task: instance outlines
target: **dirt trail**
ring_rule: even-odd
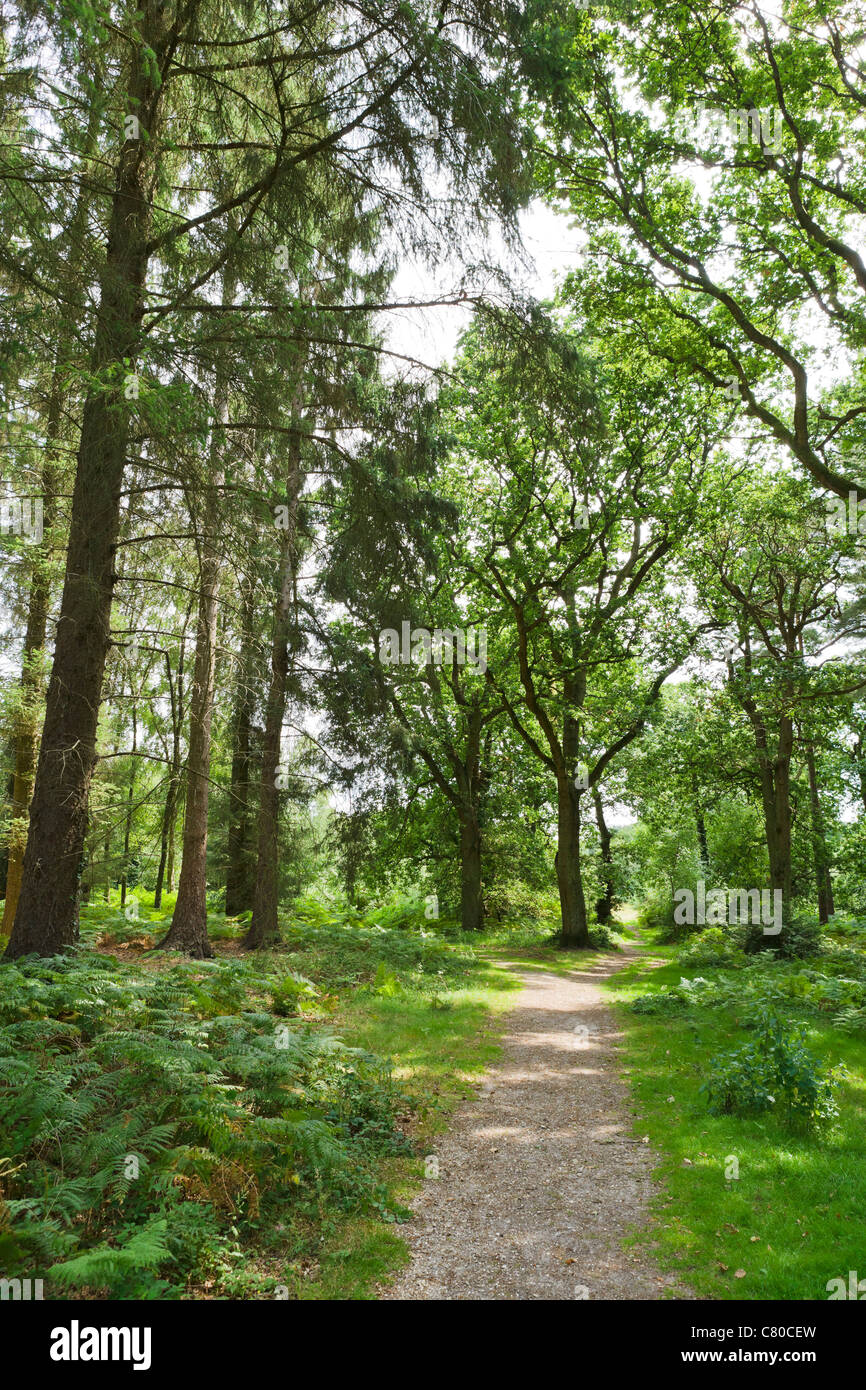
[[[631,1228],[647,1224],[654,1157],[647,1145],[631,1137],[626,1085],[617,1074],[617,1022],[605,1001],[600,984],[636,953],[627,949],[563,976],[514,964],[508,965],[526,984],[506,1022],[502,1057],[480,1083],[479,1098],[458,1110],[451,1129],[436,1142],[440,1179],[427,1181],[413,1205],[415,1220],[402,1229],[412,1251],[411,1262],[379,1296],[386,1300],[544,1300],[577,1299],[654,1300],[675,1287],[680,1297],[691,1296],[672,1276],[663,1276],[640,1250],[623,1251],[620,1240]]]

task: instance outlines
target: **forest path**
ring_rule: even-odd
[[[673,1276],[662,1275],[641,1249],[623,1250],[621,1242],[630,1229],[648,1224],[654,1155],[641,1140],[632,1138],[627,1086],[617,1072],[618,1023],[603,996],[602,983],[639,952],[629,947],[562,974],[503,961],[525,983],[502,1037],[503,1055],[480,1082],[478,1099],[458,1109],[452,1127],[436,1143],[440,1179],[427,1181],[413,1205],[415,1221],[404,1228],[412,1260],[379,1295],[384,1300],[637,1300],[660,1299],[670,1287],[682,1297],[693,1297]]]

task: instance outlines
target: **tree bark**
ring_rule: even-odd
[[[709,870],[709,852],[705,818],[699,795],[697,779],[693,777],[692,784],[694,811],[699,853],[703,875],[707,877]]]
[[[201,546],[199,605],[193,680],[189,700],[190,730],[187,763],[187,795],[182,857],[177,897],[170,930],[159,946],[163,949],[179,949],[197,959],[214,955],[207,936],[207,852],[212,726],[215,684],[218,600],[222,563],[218,532],[221,507],[219,493],[224,474],[224,441],[222,427],[228,420],[229,386],[224,362],[219,362],[214,391],[215,421],[209,452],[208,480]],[[237,279],[231,267],[223,275],[222,303],[233,303]]]
[[[615,894],[610,831],[605,820],[603,804],[597,786],[592,786],[591,791],[600,841],[603,893],[596,906],[596,918],[599,924],[605,925],[611,920],[615,898]]]
[[[167,889],[171,892],[173,864],[173,848],[177,808],[181,783],[181,740],[184,706],[184,663],[187,625],[189,614],[188,610],[181,639],[176,677],[172,674],[170,654],[166,653],[167,682],[170,696],[172,728],[172,746],[169,777],[160,831],[160,857],[154,895],[154,911],[161,907],[163,888],[167,873]]]
[[[50,597],[49,544],[46,536],[41,544],[31,579],[27,625],[23,649],[21,683],[21,707],[16,718],[15,751],[12,798],[12,817],[8,839],[9,852],[3,920],[0,935],[9,937],[14,922],[21,889],[30,804],[37,759],[37,730],[35,726],[41,687],[40,660],[45,644]],[[43,503],[43,523],[46,532],[53,523],[54,505],[54,470],[47,462],[42,475]]]
[[[794,738],[793,718],[786,714],[779,717],[776,757],[771,756],[764,720],[748,691],[738,687],[733,674],[733,665],[729,661],[729,682],[732,692],[751,723],[756,747],[769,866],[771,889],[781,891],[783,927],[790,923],[792,892],[790,769]]]
[[[579,767],[581,718],[586,694],[586,672],[580,660],[580,639],[576,616],[574,591],[569,587],[564,594],[569,626],[571,666],[564,674],[563,686],[565,705],[563,718],[561,756],[557,770],[558,812],[558,845],[556,863],[562,921],[560,944],[565,948],[584,948],[590,945],[588,923],[581,868],[580,837],[582,792],[576,784]]]
[[[22,656],[21,705],[16,721],[14,777],[4,912],[0,936],[10,936],[20,894],[38,747],[37,714],[43,683],[39,665],[46,641],[51,588],[51,530],[55,523],[57,493],[63,470],[61,450],[64,438],[64,381],[68,365],[74,357],[74,339],[64,330],[55,357],[48,393],[41,485],[43,535],[35,551],[30,583],[27,624]],[[85,230],[92,194],[81,190],[67,233],[71,249],[67,273],[74,292],[78,282]],[[99,102],[91,103],[84,149],[85,168],[97,143],[101,112]],[[76,294],[79,312],[83,315],[82,295]]]
[[[581,871],[580,846],[580,827],[581,821],[579,795],[571,780],[566,776],[558,778],[558,847],[555,859],[561,911],[561,946],[570,949],[586,948],[590,945],[589,930]]]
[[[251,582],[246,585],[243,608],[243,636],[236,684],[233,726],[233,746],[226,873],[225,910],[227,916],[235,916],[251,909],[253,896],[252,867],[249,842],[250,822],[251,734],[254,707],[253,685],[254,673],[254,590]]]
[[[296,630],[297,533],[297,512],[301,483],[299,438],[293,434],[290,444],[292,466],[287,487],[288,500],[286,526],[283,532],[280,559],[281,582],[274,615],[271,655],[271,673],[265,712],[257,843],[257,859],[251,923],[243,944],[246,949],[259,949],[272,943],[278,935],[278,896],[279,862],[278,847],[279,801],[278,782],[282,729],[286,706],[290,642]]]
[[[179,949],[196,958],[208,958],[214,953],[207,937],[207,846],[212,722],[215,682],[218,594],[221,563],[214,541],[216,510],[212,499],[207,508],[200,574],[200,593],[194,666],[189,706],[190,730],[186,771],[187,795],[181,866],[176,902],[170,930],[160,944],[161,949]]]
[[[484,923],[484,916],[482,884],[481,835],[477,806],[472,806],[460,811],[461,929],[467,931],[482,930]]]
[[[123,849],[122,870],[120,888],[120,905],[122,911],[125,907],[127,900],[129,865],[129,857],[132,829],[136,772],[137,737],[138,733],[137,722],[137,709],[134,702],[132,708],[133,732],[131,766],[127,798],[127,813],[125,819]]]
[[[185,805],[185,785],[182,771],[177,788],[177,793],[172,810],[168,841],[168,852],[166,868],[166,892],[170,893],[174,891],[175,854],[177,823],[178,817],[182,812]]]
[[[79,886],[103,677],[108,652],[122,481],[128,442],[130,414],[123,381],[124,364],[133,363],[138,350],[148,258],[152,164],[161,88],[157,67],[165,43],[165,12],[157,0],[142,0],[141,45],[132,57],[128,96],[150,138],[124,142],[117,168],[105,265],[102,272],[91,371],[99,386],[90,390],[84,405],[71,512],[66,574],[33,794],[21,890],[6,957],[15,958],[31,953],[52,955],[77,941]],[[144,60],[146,47],[156,52],[157,64]]]

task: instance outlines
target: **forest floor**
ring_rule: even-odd
[[[578,1299],[651,1300],[667,1297],[695,1297],[673,1275],[661,1273],[645,1248],[624,1248],[623,1239],[650,1222],[649,1207],[656,1188],[651,1173],[657,1162],[646,1140],[633,1137],[627,1085],[620,1075],[620,1029],[603,993],[604,982],[639,953],[629,946],[615,955],[603,954],[568,970],[505,962],[524,984],[502,1033],[502,1058],[486,1072],[476,1099],[462,1106],[426,1164],[434,1171],[412,1203],[415,1220],[403,1228],[412,1259],[380,1296],[384,1300],[545,1300]]]

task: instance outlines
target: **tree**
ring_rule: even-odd
[[[791,5],[774,15],[747,0],[718,7],[699,21],[672,0],[660,4],[616,7],[599,24],[593,12],[570,4],[531,6],[522,21],[523,67],[531,94],[529,113],[540,129],[537,166],[541,187],[554,204],[565,208],[590,235],[590,254],[606,262],[619,288],[623,322],[638,322],[660,356],[725,391],[821,486],[841,496],[866,496],[863,472],[862,344],[866,309],[866,266],[858,249],[857,224],[866,209],[862,76],[859,63],[860,17],[845,0]],[[835,366],[834,385],[821,385],[820,362]],[[840,364],[850,350],[851,370],[844,373]]]
[[[619,366],[616,338],[600,341],[590,315],[564,330],[540,316],[527,328],[500,316],[479,324],[464,346],[461,383],[452,405],[465,497],[475,499],[464,527],[469,538],[458,556],[485,599],[495,629],[502,634],[490,658],[489,675],[518,734],[555,781],[558,825],[557,875],[561,907],[563,946],[587,946],[589,929],[580,859],[582,800],[621,751],[640,734],[650,707],[687,650],[687,631],[664,592],[663,562],[674,558],[676,544],[688,527],[695,486],[709,449],[709,431],[688,397],[672,422],[664,383],[645,360],[635,356],[624,371]]]
[[[101,187],[108,233],[96,274],[99,304],[83,400],[63,595],[33,797],[21,895],[7,954],[52,953],[75,940],[78,888],[103,677],[108,650],[122,486],[134,415],[144,423],[171,408],[172,390],[157,371],[158,358],[183,357],[186,315],[236,315],[239,305],[214,304],[214,284],[257,226],[269,241],[269,265],[289,226],[305,227],[300,210],[318,197],[324,179],[376,190],[397,231],[405,203],[422,199],[427,172],[447,167],[453,176],[453,204],[444,207],[440,226],[449,232],[470,205],[511,215],[519,176],[508,121],[498,119],[509,103],[510,77],[483,64],[467,45],[452,37],[446,17],[433,6],[418,9],[390,2],[347,8],[335,23],[323,9],[290,6],[276,17],[259,8],[243,20],[202,0],[182,0],[168,6],[149,0],[140,9],[122,9],[111,21],[113,67],[105,82],[120,97],[112,118],[123,133],[118,150],[104,161],[112,176]],[[204,953],[200,874],[194,873],[179,921],[180,944]],[[188,814],[190,865],[200,859],[203,753],[195,761]],[[243,304],[267,340],[282,306],[248,300]],[[204,645],[196,685],[203,711],[194,736],[205,745],[209,694]],[[202,210],[192,210],[219,152],[225,196],[204,195]],[[43,177],[45,196],[69,183],[67,160],[60,156]],[[85,47],[101,40],[105,22],[95,15],[78,42]],[[6,258],[20,278],[31,276],[27,252]],[[150,353],[154,364],[143,393],[141,370]],[[306,334],[326,337],[313,315]],[[226,80],[231,71],[240,74],[237,89]]]

